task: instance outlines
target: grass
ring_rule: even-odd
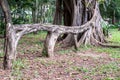
[[[61,50],[57,53],[60,54],[68,54],[72,51],[69,49],[65,49],[67,50]]]
[[[4,57],[4,53],[2,52],[0,52],[0,57]]]
[[[96,68],[94,68],[90,71],[92,72],[88,74],[91,74],[95,76],[96,75],[101,75],[105,76],[104,79],[101,80],[119,80],[120,79],[119,76],[120,69],[119,64],[112,62],[111,63],[105,64],[101,64],[100,66],[96,66]],[[111,78],[110,74],[113,74],[111,75],[115,77],[112,77]]]
[[[98,70],[100,70],[96,73],[101,74],[105,74],[110,73],[108,74],[113,73],[115,73],[120,71],[120,68],[118,64],[116,63],[108,63],[110,64],[105,64],[97,67]]]
[[[120,70],[119,63],[109,62],[111,63],[96,65],[95,67],[91,67],[87,66],[88,67],[82,66],[72,66],[71,68],[67,68],[66,71],[67,72],[76,71],[77,74],[77,71],[79,75],[79,73],[83,73],[84,75],[82,79],[85,80],[95,80],[91,78],[93,78],[93,76],[99,76],[97,75],[105,76],[101,79],[104,80],[120,80],[119,74]],[[109,76],[112,74],[113,77]]]
[[[85,45],[81,45],[78,50],[79,51],[85,51],[90,49],[94,47],[94,46],[89,45],[83,46]]]
[[[100,47],[96,47],[89,45],[85,46],[83,45],[82,44],[78,50],[81,51],[85,51],[91,49],[92,49],[96,52],[103,53],[107,53],[108,54],[113,58],[120,58],[120,49],[118,48],[106,48]],[[106,39],[109,40],[111,43],[112,41],[112,44],[116,45],[120,45],[120,31],[117,30],[119,29],[110,29],[110,32],[112,36],[111,37],[111,38]]]
[[[111,57],[116,58],[120,58],[120,49],[118,48],[104,48],[98,47],[100,48],[95,48],[95,51],[99,52],[103,52],[108,53]],[[119,29],[110,29],[110,32],[112,36],[110,36],[112,37],[107,39],[111,42],[113,42],[113,44],[117,45],[115,44],[120,45],[120,31],[117,30]]]
[[[0,39],[0,57],[3,57],[4,56],[3,49],[4,40],[2,39]]]
[[[35,44],[39,42],[37,41],[44,40],[46,38],[47,32],[43,31],[39,31],[39,32],[36,33],[38,34],[31,33],[27,35],[24,35],[19,42],[19,44],[25,44],[23,43],[28,44]]]
[[[18,52],[19,52],[23,54],[28,53],[33,53],[40,52],[43,48],[44,42],[43,41],[45,38],[47,34],[48,33],[44,31],[40,31],[38,32],[36,33],[38,34],[31,33],[27,35],[24,35],[20,40],[18,46],[18,50],[17,48]],[[21,47],[22,47],[22,48],[21,49]]]
[[[17,59],[17,60],[13,62],[12,70],[10,78],[10,80],[15,80],[13,79],[18,80],[22,80],[22,78],[23,74],[21,70],[27,68],[27,66],[25,60],[21,59],[23,60],[20,59]]]
[[[110,34],[113,36],[110,38],[110,42],[111,41],[120,45],[120,31],[117,30],[119,29],[110,29]]]
[[[98,48],[94,47],[94,50],[97,52],[101,53],[105,53],[109,54],[112,58],[120,58],[120,49],[118,48],[104,48],[100,47]]]
[[[38,31],[37,34],[32,33],[27,35],[29,37],[33,37],[38,38],[45,39],[45,38],[47,34],[47,32],[45,31]]]
[[[20,70],[25,68],[25,60],[17,59],[17,60],[13,62],[13,67],[12,67],[14,70],[19,69]]]
[[[72,66],[73,70],[84,73],[90,72],[89,71],[87,68],[83,67],[73,66],[73,68]]]
[[[83,76],[84,79],[82,80],[91,80],[90,76],[103,75],[104,73],[105,77],[103,80],[120,80],[119,74],[120,70],[119,63],[120,65],[120,61],[116,62],[118,61],[111,62],[106,64],[97,65],[94,67],[89,67],[74,65],[74,62],[68,61],[67,62],[68,66],[70,66],[71,67],[67,67],[66,72],[77,71],[78,73],[82,73],[86,75]],[[43,42],[40,40],[44,40],[47,34],[47,33],[43,31],[39,31],[41,32],[38,32],[38,34],[33,34],[33,33],[23,36],[24,37],[20,40],[18,48],[18,52],[23,53],[35,53],[36,51],[40,51],[43,47]],[[81,52],[91,49],[96,52],[101,53],[105,53],[111,55],[109,56],[115,59],[119,59],[120,57],[120,49],[116,48],[106,48],[90,46],[90,45],[85,46],[81,45],[78,51]],[[12,80],[12,76],[14,76],[17,78],[14,80],[22,80],[23,73],[22,70],[26,68],[27,68],[26,61],[24,60],[18,59],[13,63],[13,67],[11,75],[11,80]],[[119,31],[116,29],[111,29],[110,31],[112,35],[112,37],[108,39],[110,41],[114,43],[112,44],[116,44],[120,45],[120,31]],[[35,58],[37,59],[33,59],[37,62],[41,62],[39,63],[46,67],[49,67],[53,65],[62,65],[60,66],[64,65],[61,63],[57,63],[57,62],[52,60],[52,61],[45,60],[40,58]],[[64,49],[57,52],[59,54],[63,54],[61,55],[73,53],[74,51],[74,49],[72,48],[70,49],[66,49],[66,50]],[[35,76],[38,76],[39,75],[38,71],[34,71]],[[3,57],[4,55],[2,51],[0,53],[0,57]],[[111,74],[115,75],[115,77],[113,78],[108,75]],[[3,43],[3,40],[0,40],[0,43]],[[0,44],[0,48],[4,48],[1,46]],[[67,55],[70,56],[72,55]],[[73,55],[72,57],[74,57]],[[119,76],[116,76],[117,75]]]
[[[41,58],[40,62],[43,66],[48,67],[52,65],[58,64],[54,61],[50,61],[42,60]]]

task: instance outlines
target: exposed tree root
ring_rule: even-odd
[[[99,5],[97,2],[94,10],[93,18],[92,16],[91,20],[84,24],[84,25],[89,26],[89,29],[86,31],[81,32],[83,33],[75,34],[76,35],[69,34],[62,42],[61,40],[61,44],[66,44],[63,46],[70,46],[75,44],[75,47],[76,49],[79,48],[80,45],[82,44],[86,45],[87,44],[97,46],[107,47],[116,48],[120,48],[120,46],[108,44],[105,44],[109,41],[105,40],[105,36],[104,36],[101,24],[103,20],[100,14],[99,9]],[[81,27],[80,25],[79,27]],[[87,24],[89,25],[86,25]]]
[[[116,45],[107,44],[99,42],[98,41],[99,46],[109,48],[120,48],[120,46]]]

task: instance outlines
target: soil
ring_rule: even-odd
[[[99,67],[101,66],[112,63],[113,62],[115,63],[119,60],[117,59],[111,58],[108,54],[104,53],[102,53],[94,52],[94,51],[90,49],[91,50],[81,51],[83,52],[77,51],[79,52],[72,52],[65,54],[60,54],[56,52],[55,53],[55,57],[51,58],[42,57],[40,53],[38,52],[31,54],[32,53],[20,54],[19,53],[18,58],[22,60],[25,60],[25,67],[21,69],[20,68],[21,75],[19,74],[13,75],[12,73],[14,72],[11,70],[3,70],[2,65],[2,59],[4,58],[0,58],[1,59],[0,64],[0,80],[104,80],[106,77],[113,78],[109,80],[114,80],[116,76],[117,77],[120,76],[120,72],[115,73],[103,71],[103,72],[98,69],[102,69]],[[119,66],[120,68],[120,64],[119,62]]]
[[[15,64],[12,70],[4,70],[3,67],[2,62],[3,64],[3,57],[0,57],[0,80],[120,80],[120,58],[112,58],[108,53],[102,52],[96,52],[93,47],[86,50],[78,51],[73,50],[70,48],[64,48],[56,47],[55,52],[55,56],[51,58],[43,57],[41,54],[42,50],[43,42],[39,42],[39,36],[38,39],[33,38],[33,39],[26,37],[25,38],[21,40],[19,45],[18,48],[17,64],[16,66]],[[0,45],[0,48],[2,48],[2,45]],[[57,46],[59,46],[58,44]],[[1,50],[0,52],[2,52]]]

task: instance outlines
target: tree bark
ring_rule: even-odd
[[[99,7],[99,5],[97,1],[95,0],[68,0],[70,1],[66,0],[63,0],[64,17],[64,25],[71,26],[77,26],[82,27],[80,26],[90,21],[91,21],[93,22],[89,24],[89,27],[90,29],[81,33],[79,33],[76,35],[75,36],[70,34],[65,38],[62,42],[67,45],[67,44],[72,45],[76,45],[76,47],[81,45],[82,44],[98,45],[99,44],[95,43],[93,39],[98,40],[96,41],[102,42],[104,43],[105,41],[102,29],[101,22],[103,20],[100,14]]]
[[[3,64],[5,69],[10,69],[12,66],[12,62],[16,57],[16,46],[17,46],[15,42],[14,44],[15,39],[14,35],[15,33],[14,29],[13,31],[11,16],[10,10],[7,0],[0,0],[0,4],[3,10],[5,16],[6,28],[5,38],[5,42],[4,45],[5,43],[4,48],[4,52],[5,54],[4,59],[4,63]],[[15,47],[14,45],[15,43]]]
[[[56,0],[56,11],[55,12],[53,24],[58,24],[58,25],[62,24],[62,16],[63,12],[62,7],[62,0]]]
[[[48,34],[45,41],[44,47],[43,51],[44,49],[43,54],[43,55],[47,56],[48,57],[54,57],[54,50],[55,44],[59,35],[59,33],[53,32],[54,33],[48,32]],[[45,54],[46,54],[47,55],[45,55]]]
[[[4,69],[11,69],[12,67],[12,63],[16,58],[17,50],[16,50],[18,43],[19,40],[22,35],[23,31],[17,34],[17,32],[20,32],[15,30],[13,24],[12,26],[12,22],[11,15],[9,5],[7,1],[8,0],[0,0],[0,4],[3,10],[5,18],[6,26],[5,38],[4,47],[4,54],[5,52],[4,58],[4,62],[3,63]]]

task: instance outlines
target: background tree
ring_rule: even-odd
[[[90,27],[91,28],[87,31],[83,31],[85,32],[78,34],[75,36],[74,36],[70,34],[65,37],[64,38],[63,42],[70,44],[68,45],[72,45],[75,43],[73,43],[74,41],[77,45],[78,47],[81,44],[99,45],[99,43],[103,43],[106,42],[104,38],[104,35],[102,29],[101,23],[103,20],[100,14],[99,7],[98,3],[96,3],[96,0],[68,0],[70,1],[66,0],[57,0],[56,2],[57,6],[56,4],[56,12],[57,16],[55,16],[54,21],[57,21],[56,24],[63,24],[58,22],[63,22],[58,20],[63,20],[59,18],[61,14],[63,19],[64,25],[69,26],[80,26],[89,23],[90,19],[94,23],[89,25]],[[93,17],[94,15],[95,17],[96,18],[92,19]],[[57,11],[59,10],[57,8],[58,8],[62,11]],[[94,9],[96,9],[95,13],[94,10]],[[63,14],[61,13],[58,12],[63,12]],[[96,14],[97,12],[97,16]]]
[[[111,22],[109,23],[116,24],[114,23],[119,23],[120,19],[120,5],[119,0],[104,0],[106,1],[101,1],[100,3],[100,7],[101,13],[104,19],[105,18],[106,19],[107,18],[111,19]]]

